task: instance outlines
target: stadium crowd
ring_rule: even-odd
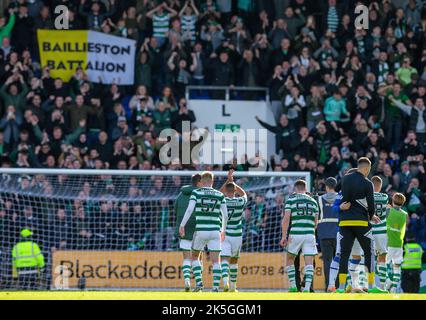
[[[230,166],[184,166],[177,163],[167,166],[160,164],[158,152],[163,143],[157,136],[162,129],[171,128],[181,131],[181,121],[195,122],[196,116],[185,98],[185,87],[190,84],[199,85],[268,87],[276,123],[267,123],[257,118],[259,124],[276,134],[276,154],[267,158],[269,171],[310,171],[313,178],[313,190],[323,192],[325,177],[341,177],[363,155],[373,160],[373,173],[384,179],[383,191],[387,193],[402,192],[407,195],[407,209],[410,215],[409,229],[416,234],[417,241],[426,247],[426,174],[424,164],[426,137],[426,3],[414,0],[391,0],[369,1],[369,30],[356,29],[354,7],[363,1],[309,0],[215,0],[166,1],[144,0],[26,0],[13,0],[0,15],[0,158],[2,167],[83,168],[134,170],[168,169],[225,170]],[[137,40],[137,54],[134,86],[106,85],[90,82],[83,70],[77,69],[70,82],[51,77],[49,68],[39,64],[36,29],[54,29],[54,8],[61,3],[69,7],[70,29],[89,29]],[[255,194],[248,209],[254,219],[246,234],[253,234],[246,250],[278,250],[280,211],[285,194],[279,194],[268,202],[265,194]],[[83,238],[88,234],[77,229],[84,225],[85,208],[75,199],[73,208],[55,207],[56,222],[50,224],[53,232],[68,233],[66,218],[72,213],[76,232]],[[32,216],[31,206],[23,206],[23,212],[9,209],[16,205],[14,197],[3,197],[0,216],[3,225]],[[170,238],[162,234],[156,238],[135,239],[149,249],[171,249]],[[125,202],[113,206],[101,202],[97,211],[130,212]],[[150,225],[170,227],[159,214]],[[172,210],[169,202],[154,207],[158,210]],[[257,99],[256,94],[246,94],[236,98]],[[127,248],[128,242],[116,240],[122,250]],[[81,182],[81,192],[94,186]],[[248,170],[249,164],[237,166],[236,170]],[[75,237],[74,247],[85,246]],[[134,214],[142,208],[137,205],[130,208]],[[153,179],[152,185],[161,188],[161,183]],[[219,93],[204,98],[221,98]],[[276,239],[270,239],[270,234],[278,234]],[[36,181],[27,181],[35,187]]]

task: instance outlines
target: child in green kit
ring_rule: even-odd
[[[392,198],[392,206],[389,210],[386,222],[388,245],[387,263],[392,265],[392,285],[390,289],[390,293],[395,293],[400,284],[401,274],[401,265],[403,261],[403,241],[406,231],[407,213],[403,210],[401,208],[404,204],[406,200],[405,196],[400,193],[395,193]]]

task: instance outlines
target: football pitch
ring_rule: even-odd
[[[426,294],[350,294],[308,293],[267,292],[212,293],[214,292],[190,293],[171,291],[80,291],[39,291],[35,292],[11,291],[9,292],[0,292],[0,300],[426,300]]]

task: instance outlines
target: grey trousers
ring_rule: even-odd
[[[321,239],[320,242],[321,251],[322,255],[323,265],[324,270],[323,270],[325,278],[325,288],[327,288],[329,283],[329,278],[330,266],[336,251],[336,240],[335,238],[333,239]]]

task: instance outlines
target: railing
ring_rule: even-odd
[[[265,87],[248,87],[232,86],[234,87],[226,86],[199,86],[191,85],[186,87],[186,91],[185,95],[187,100],[192,96],[190,95],[191,91],[205,91],[210,92],[215,91],[215,92],[219,91],[223,91],[225,94],[225,100],[227,101],[231,100],[231,92],[258,92],[263,94],[264,100],[269,101],[270,99],[269,88]]]

